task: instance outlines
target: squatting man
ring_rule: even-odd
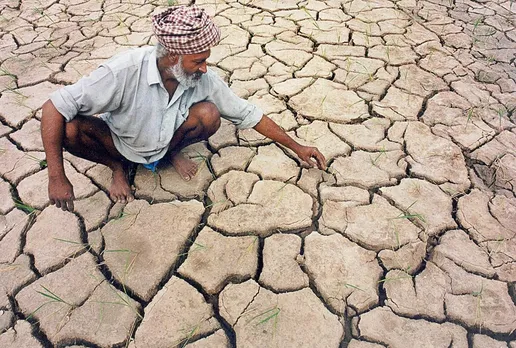
[[[190,144],[208,139],[220,126],[221,116],[229,120],[239,128],[253,128],[263,135],[291,149],[304,162],[324,170],[327,161],[317,148],[299,145],[256,106],[236,96],[216,73],[208,69],[206,61],[210,55],[210,49],[220,41],[220,30],[200,7],[193,6],[174,6],[152,17],[153,30],[158,42],[157,46],[139,48],[114,56],[86,77],[53,93],[43,107],[41,126],[42,138],[47,160],[49,180],[48,189],[50,203],[65,210],[73,210],[74,193],[72,184],[65,175],[63,161],[63,147],[73,155],[108,166],[112,171],[112,178],[109,194],[112,201],[124,203],[133,199],[128,177],[128,169],[132,163],[139,163],[153,171],[160,160],[168,160],[184,180],[189,180],[196,174],[197,164],[183,155],[180,151]]]

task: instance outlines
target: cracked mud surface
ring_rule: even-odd
[[[516,347],[516,4],[509,0],[375,0],[323,1],[277,0],[199,1],[222,29],[222,41],[211,53],[210,66],[226,80],[237,94],[254,102],[300,143],[319,147],[328,160],[328,172],[306,168],[291,151],[271,143],[253,130],[238,131],[227,121],[207,143],[192,145],[184,153],[199,161],[202,169],[191,182],[183,182],[171,166],[160,167],[156,175],[139,167],[135,177],[136,201],[126,205],[113,204],[106,194],[111,172],[105,167],[65,154],[65,170],[75,189],[75,212],[64,212],[48,204],[45,158],[39,134],[41,106],[51,92],[76,80],[119,51],[153,43],[149,15],[163,8],[166,2],[111,0],[5,0],[0,9],[0,347],[237,347],[339,347],[362,348],[389,347]]]

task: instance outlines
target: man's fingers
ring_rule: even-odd
[[[324,170],[326,167],[326,160],[323,154],[318,151],[317,150],[314,154],[315,159],[316,157],[317,164],[319,169]]]
[[[53,205],[56,203],[54,199],[50,199],[50,204]]]
[[[309,157],[304,160],[311,168],[312,168],[316,166],[318,164],[314,161],[313,161],[311,157]]]
[[[68,207],[68,211],[72,212],[74,209],[74,205],[73,200],[68,200],[67,203]]]
[[[306,162],[312,167],[316,167],[322,170],[325,169],[326,165],[326,161],[324,156],[318,149],[314,148],[313,149],[308,158],[303,160]],[[316,160],[314,162],[313,158],[314,159]]]
[[[59,200],[55,200],[55,204],[57,208],[60,208],[61,206],[61,201]]]

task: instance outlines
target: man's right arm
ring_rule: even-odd
[[[51,100],[49,100],[42,106],[41,132],[48,168],[48,178],[49,182],[48,189],[50,203],[65,210],[72,211],[73,207],[74,194],[72,185],[65,174],[63,162],[63,141],[65,134],[65,120],[63,116],[55,107]]]
[[[63,143],[65,136],[66,122],[70,122],[77,114],[90,115],[111,111],[118,107],[122,93],[119,93],[120,88],[111,69],[105,66],[101,66],[88,75],[80,79],[77,83],[65,87],[53,93],[50,98],[42,107],[41,133],[47,160],[49,181],[48,190],[50,203],[65,210],[73,211],[74,196],[73,187],[65,174],[63,162]]]

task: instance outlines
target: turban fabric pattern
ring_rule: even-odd
[[[220,39],[220,30],[211,20],[204,10],[195,5],[190,6],[174,6],[161,13],[152,16],[153,31],[156,36],[158,41],[168,52],[180,55],[201,53],[216,45]]]

